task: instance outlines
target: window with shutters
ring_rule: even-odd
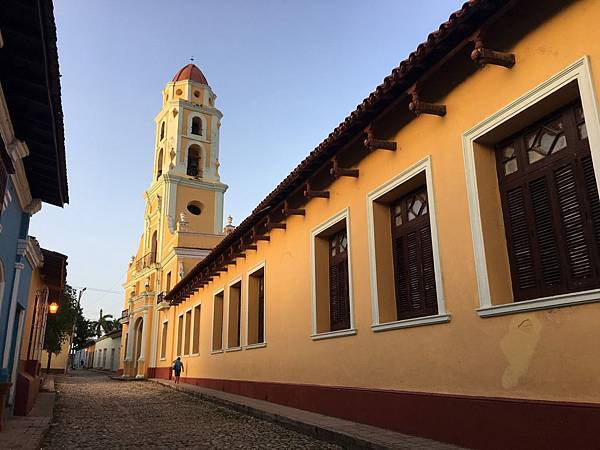
[[[177,356],[181,356],[182,354],[183,331],[184,329],[184,318],[183,314],[178,316],[177,329],[177,346],[176,348]]]
[[[241,345],[241,281],[238,281],[229,286],[228,301],[228,339],[227,343],[228,349],[238,349]]]
[[[260,268],[256,269],[248,275],[247,310],[247,346],[265,344],[265,288],[264,263]]]
[[[192,354],[199,354],[200,344],[200,329],[201,309],[201,305],[196,305],[193,310],[193,324],[192,347]]]
[[[369,258],[373,315],[372,329],[377,332],[396,329],[450,322],[450,316],[445,310],[439,249],[437,238],[436,216],[431,171],[431,160],[428,156],[407,169],[368,194]]]
[[[348,210],[347,209],[322,225],[312,232],[312,245],[311,250],[314,261],[313,294],[314,313],[313,320],[313,334],[312,338],[316,340],[343,335],[355,334],[352,316],[352,301],[350,251]]]
[[[329,237],[329,287],[330,331],[342,330],[350,328],[349,288],[348,287],[348,244],[346,230],[344,229]]]
[[[425,186],[421,186],[416,190],[404,196],[390,206],[392,237],[392,244],[397,320],[433,315],[438,313],[435,275],[429,213],[427,190]]]
[[[500,195],[503,212],[514,300],[521,301],[587,290],[600,287],[600,204],[583,111],[580,102],[575,102],[497,145],[496,156]]]
[[[222,291],[215,294],[213,300],[213,306],[212,349],[213,352],[219,352],[223,350],[223,320],[224,316],[223,312],[224,302],[224,292]]]
[[[161,336],[160,356],[161,360],[166,358],[168,329],[168,321],[164,321],[162,325]]]
[[[189,355],[190,351],[191,328],[192,318],[192,313],[191,309],[187,311],[186,310],[185,316],[184,345],[184,350],[183,354],[186,356]]]

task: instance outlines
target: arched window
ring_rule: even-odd
[[[162,174],[163,164],[163,151],[162,147],[159,151],[158,155],[157,164],[157,174],[156,179],[158,180]]]
[[[187,175],[198,177],[202,177],[201,158],[201,148],[197,145],[191,145],[188,150],[187,171]]]
[[[192,120],[191,133],[195,135],[202,135],[202,121],[200,117],[194,117]]]
[[[157,231],[154,231],[152,235],[151,241],[151,245],[150,262],[152,263],[156,263],[157,259]]]
[[[160,140],[163,140],[165,136],[165,122],[163,121],[161,125],[160,134]]]

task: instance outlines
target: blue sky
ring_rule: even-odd
[[[230,186],[225,198],[225,216],[231,214],[237,224],[380,83],[382,79],[462,3],[457,0],[424,0],[419,2],[396,0],[260,0],[180,1],[54,0],[57,26],[65,126],[70,203],[63,209],[46,205],[32,219],[30,233],[38,238],[42,246],[69,255],[68,280],[70,285],[121,292],[129,259],[135,253],[143,225],[143,192],[150,185],[154,150],[154,117],[161,108],[161,89],[192,55],[217,96],[216,106],[223,112],[220,154],[220,179]],[[100,308],[117,316],[123,308],[123,295],[89,290],[83,296],[84,315],[96,318]]]

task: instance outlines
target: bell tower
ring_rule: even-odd
[[[164,213],[167,219],[169,231],[173,233],[179,220],[184,216],[190,231],[221,234],[223,227],[223,197],[227,186],[220,182],[219,170],[219,131],[222,114],[215,106],[216,97],[200,69],[193,64],[188,64],[178,71],[162,92],[162,109],[155,118],[156,128],[155,160],[153,178],[153,185],[157,183],[165,183]]]
[[[219,133],[222,114],[215,106],[216,97],[200,69],[191,63],[178,71],[162,92],[162,108],[155,118],[156,130],[153,171],[150,185],[144,193],[145,204],[144,227],[137,249],[128,266],[127,279],[123,286],[125,290],[125,300],[121,320],[126,341],[121,356],[123,375],[131,377],[146,377],[156,365],[162,348],[158,344],[158,327],[166,322],[174,323],[173,312],[163,296],[177,283],[224,238],[223,223],[223,200],[227,186],[219,180]]]

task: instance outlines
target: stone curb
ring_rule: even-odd
[[[338,445],[348,449],[424,449],[428,448],[441,449],[454,449],[459,447],[418,437],[406,435],[392,431],[349,421],[264,401],[192,385],[180,384],[176,385],[170,381],[159,379],[148,379],[150,381],[194,397],[199,398],[229,409],[277,424],[323,441]]]

